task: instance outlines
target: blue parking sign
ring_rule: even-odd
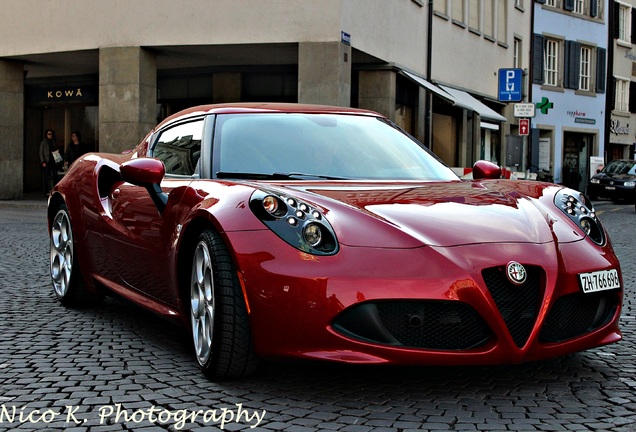
[[[499,77],[498,81],[499,85],[498,94],[498,100],[504,102],[517,102],[522,101],[523,97],[523,70],[519,68],[511,68],[509,69],[499,69]]]

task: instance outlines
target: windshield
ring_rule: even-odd
[[[601,171],[607,174],[629,174],[636,175],[636,161],[632,160],[613,160]]]
[[[214,130],[214,148],[216,173],[217,177],[230,177],[248,178],[255,174],[254,179],[276,174],[272,178],[295,178],[423,180],[458,180],[457,176],[412,138],[381,119],[357,115],[264,113],[253,114],[219,115]]]

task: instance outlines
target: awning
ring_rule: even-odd
[[[441,85],[440,86],[445,92],[453,97],[456,105],[468,110],[477,112],[483,120],[487,120],[499,122],[504,122],[508,120],[466,92]]]
[[[402,74],[416,83],[440,97],[455,106],[468,110],[477,112],[483,121],[507,122],[506,118],[484,104],[466,92],[442,85],[436,85],[414,74],[404,70],[400,70]],[[498,129],[498,125],[493,125],[486,123],[482,123],[482,127],[493,129]]]
[[[423,78],[422,78],[407,71],[401,70],[400,72],[412,80],[416,83],[430,91],[454,105],[456,105],[455,98],[434,84],[429,82]]]

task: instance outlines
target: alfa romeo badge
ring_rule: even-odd
[[[527,275],[526,269],[519,262],[512,261],[507,264],[506,271],[507,276],[510,282],[516,285],[521,285],[525,282]]]

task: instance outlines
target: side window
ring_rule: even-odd
[[[180,124],[171,128],[164,130],[159,137],[153,149],[152,156],[159,159],[165,164],[166,174],[181,175],[189,176],[194,174],[200,155],[201,149],[201,143],[203,128],[203,118],[199,120]]]

